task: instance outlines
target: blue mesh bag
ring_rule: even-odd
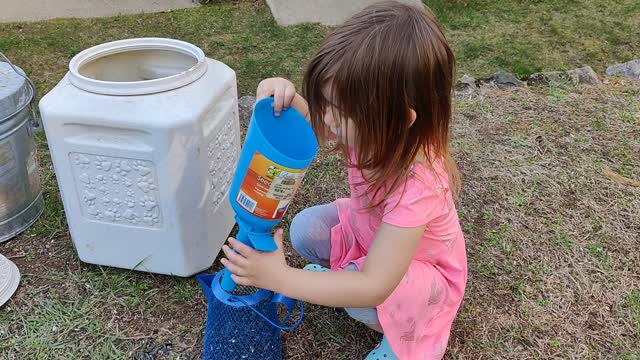
[[[206,274],[196,275],[206,297],[208,304],[207,316],[204,335],[203,360],[278,360],[282,359],[282,348],[280,340],[280,334],[282,330],[287,331],[297,328],[302,321],[304,310],[302,302],[291,299],[264,289],[257,289],[238,286],[232,293],[225,292],[220,285],[222,271],[217,274]],[[296,308],[296,303],[299,310],[299,318],[293,325],[287,326]]]

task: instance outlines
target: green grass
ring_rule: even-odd
[[[501,224],[497,229],[493,229],[487,232],[484,237],[484,241],[486,242],[487,247],[499,251],[506,256],[508,256],[512,254],[515,245],[511,241],[513,240],[508,237],[504,235],[510,233],[510,226],[506,224]]]
[[[527,142],[527,138],[523,136],[519,135],[515,135],[511,137],[511,142],[513,146],[518,147],[525,146]]]
[[[493,277],[497,274],[497,270],[494,262],[492,261],[486,261],[488,262],[481,263],[477,268],[478,275],[479,274],[488,277]]]
[[[22,354],[34,359],[61,358],[81,358],[104,359],[126,358],[119,334],[100,313],[108,309],[137,309],[159,290],[151,288],[144,280],[132,281],[132,275],[127,271],[95,268],[91,271],[66,274],[53,271],[44,276],[25,274],[22,287],[27,287],[31,295],[29,312],[21,312],[16,309],[0,312],[0,354],[10,350],[7,354]],[[46,282],[45,286],[33,286],[38,280]],[[76,296],[68,296],[73,292]]]
[[[634,327],[636,334],[640,335],[640,290],[633,290],[630,294],[626,296],[624,303],[624,308],[628,311],[630,319]]]
[[[554,244],[559,247],[561,248],[570,249],[574,247],[575,243],[568,233],[567,235],[566,231],[560,231],[555,234],[554,239]]]
[[[11,345],[16,353],[28,354],[32,359],[40,359],[49,358],[57,354],[76,359],[82,358],[105,359],[125,358],[126,354],[115,344],[119,341],[113,336],[113,332],[106,328],[106,323],[101,319],[86,315],[95,312],[97,307],[103,306],[103,302],[95,298],[83,297],[72,300],[67,300],[56,297],[48,299],[36,300],[33,308],[33,312],[19,316],[20,327],[29,331],[12,332],[4,329],[10,322],[2,321],[1,332],[10,334],[0,346],[0,350],[7,344]],[[87,347],[83,341],[77,341],[84,338],[91,340],[91,346]]]
[[[139,347],[140,343],[131,343],[137,336],[136,332],[140,324],[134,324],[129,327],[120,327],[114,324],[115,319],[142,317],[137,321],[147,321],[158,306],[173,302],[187,304],[198,296],[194,286],[194,279],[163,279],[171,282],[168,287],[174,291],[163,294],[154,276],[142,276],[131,271],[91,266],[68,273],[53,270],[46,275],[24,274],[21,290],[28,292],[29,298],[23,312],[20,308],[10,308],[0,312],[0,358],[14,354],[21,354],[31,359],[121,359],[128,358],[131,352]]]
[[[183,301],[194,297],[200,291],[194,279],[190,278],[185,279],[181,279],[177,280],[177,283],[175,289],[175,301]]]
[[[594,119],[592,123],[592,128],[597,131],[601,131],[606,129],[606,124],[604,120],[602,119]]]
[[[640,40],[631,36],[639,24],[640,3],[632,0],[620,1],[593,0],[583,1],[518,1],[456,0],[427,1],[445,27],[453,44],[463,71],[486,75],[498,68],[505,69],[523,77],[537,71],[553,69],[558,70],[574,68],[585,63],[601,71],[612,62],[629,60],[639,52]]]
[[[557,102],[563,101],[566,97],[568,93],[567,90],[563,89],[562,87],[556,86],[552,86],[548,88],[548,93],[547,97],[552,101]]]
[[[578,0],[556,1],[550,0],[524,1],[460,0],[424,1],[431,7],[444,26],[455,50],[461,71],[484,76],[498,69],[504,69],[521,76],[544,70],[566,70],[586,64],[591,65],[598,71],[603,71],[609,64],[630,60],[640,52],[640,39],[631,35],[635,33],[640,23],[640,3],[634,0]]]
[[[276,76],[288,77],[299,83],[304,65],[329,29],[318,25],[306,25],[284,28],[278,27],[273,20],[267,7],[260,2],[225,3],[166,13],[116,17],[104,19],[67,19],[25,24],[0,24],[0,49],[33,76],[41,92],[49,90],[64,74],[69,59],[84,48],[104,42],[124,38],[154,36],[176,38],[191,42],[201,47],[207,55],[226,63],[237,71],[240,94],[251,94],[261,78]],[[634,0],[536,1],[532,2],[478,0],[468,1],[434,0],[425,2],[434,12],[441,23],[456,53],[460,73],[467,72],[479,77],[486,76],[499,69],[510,71],[520,76],[525,76],[537,71],[567,69],[589,64],[601,72],[610,64],[629,60],[640,52],[640,37],[633,35],[640,24],[640,3]]]
[[[595,259],[596,259],[603,269],[610,269],[611,266],[610,255],[601,242],[594,242],[587,245],[586,248],[590,255]]]
[[[83,49],[104,42],[131,37],[170,37],[190,42],[202,48],[209,57],[222,61],[232,67],[237,73],[240,94],[252,94],[259,80],[267,77],[280,76],[290,78],[298,82],[301,77],[303,65],[316,48],[329,29],[316,25],[304,25],[296,27],[282,28],[276,25],[267,7],[247,2],[239,4],[218,4],[194,9],[174,11],[167,13],[117,17],[102,19],[67,19],[25,24],[0,24],[0,50],[31,74],[41,92],[46,92],[61,78],[71,57]]]
[[[514,205],[520,208],[524,208],[528,205],[530,201],[530,195],[524,192],[518,192],[513,195],[511,200]]]

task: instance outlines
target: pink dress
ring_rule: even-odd
[[[453,198],[448,185],[447,175],[442,163],[436,163],[434,172],[421,164],[414,165],[405,189],[401,186],[383,205],[371,210],[366,209],[369,202],[366,192],[366,185],[356,185],[363,180],[361,171],[354,168],[348,169],[351,194],[350,199],[337,199],[336,204],[340,221],[331,231],[331,269],[338,272],[352,264],[362,269],[369,249],[382,222],[399,227],[418,227],[426,224],[426,229],[406,274],[392,294],[377,309],[378,317],[385,334],[394,352],[399,359],[414,360],[441,359],[445,352],[451,327],[463,298],[467,277],[467,266],[465,244]]]

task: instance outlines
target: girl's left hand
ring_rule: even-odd
[[[274,239],[278,249],[272,252],[264,252],[258,251],[248,246],[233,238],[229,238],[229,245],[222,246],[226,257],[221,260],[222,264],[232,273],[231,277],[237,284],[247,286],[252,286],[269,290],[277,291],[277,284],[282,282],[286,272],[290,269],[286,262],[282,245],[283,239],[283,233],[282,229],[278,229],[274,235]]]

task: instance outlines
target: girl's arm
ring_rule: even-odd
[[[367,256],[362,271],[314,272],[292,268],[287,265],[282,248],[282,230],[277,231],[275,237],[279,249],[271,253],[263,253],[250,248],[234,239],[230,239],[230,243],[237,253],[226,245],[223,249],[229,260],[223,258],[223,263],[233,273],[232,278],[239,284],[269,289],[289,297],[324,306],[337,307],[375,307],[382,303],[398,285],[406,272],[424,232],[425,226],[410,228],[401,228],[383,223],[379,230]]]

